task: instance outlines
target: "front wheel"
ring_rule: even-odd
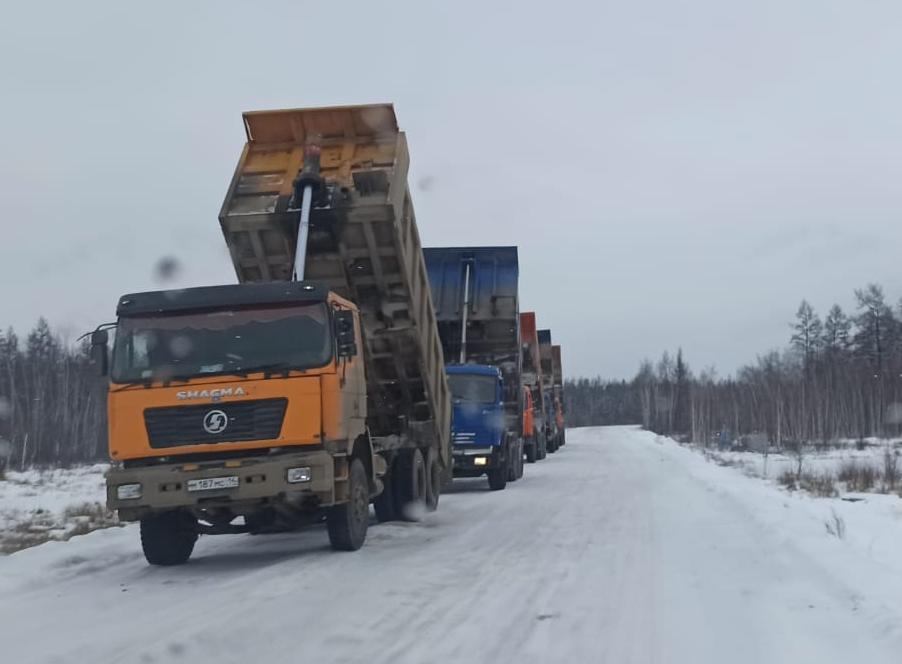
[[[173,510],[140,519],[140,535],[143,552],[148,563],[152,565],[170,566],[184,564],[190,558],[198,536],[196,518],[185,510]]]
[[[491,491],[497,491],[505,489],[508,481],[509,464],[504,464],[503,466],[496,468],[487,471],[488,484]]]
[[[366,471],[360,459],[353,459],[349,470],[348,483],[348,499],[346,503],[329,508],[326,520],[330,544],[334,550],[347,551],[354,551],[360,549],[366,538],[369,520],[369,489]]]

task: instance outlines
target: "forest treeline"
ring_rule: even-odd
[[[106,459],[106,432],[105,387],[89,359],[88,346],[64,343],[51,329],[44,319],[40,319],[35,327],[22,341],[11,328],[0,335],[0,448],[10,467],[19,468],[35,465],[66,465],[97,460]],[[0,458],[0,470],[4,462]]]
[[[836,439],[899,436],[902,428],[902,300],[893,308],[879,285],[871,284],[855,292],[856,309],[848,313],[836,304],[822,317],[803,299],[792,322],[787,349],[761,354],[755,363],[742,368],[733,376],[719,379],[712,368],[694,374],[679,350],[674,354],[664,353],[658,362],[644,361],[633,380],[616,382],[584,379],[566,381],[569,426],[636,423],[660,433],[682,435],[702,444],[727,435],[732,441],[749,434],[764,436],[774,445],[819,444]]]

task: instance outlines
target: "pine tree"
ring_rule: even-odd
[[[794,332],[791,338],[792,346],[800,353],[803,358],[807,372],[816,353],[819,348],[823,332],[823,327],[820,319],[807,301],[803,299],[796,313],[796,323],[792,325]]]
[[[851,321],[842,310],[838,304],[834,304],[831,308],[824,322],[822,338],[822,345],[825,350],[832,354],[840,353],[848,349],[851,339],[850,337],[852,324]]]
[[[855,349],[858,355],[869,362],[876,374],[881,374],[886,364],[888,351],[895,321],[891,309],[886,305],[883,290],[878,284],[868,284],[867,288],[855,290],[855,294],[859,313],[855,318],[855,323],[857,330],[853,338]]]

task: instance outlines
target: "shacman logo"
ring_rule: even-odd
[[[227,428],[229,421],[228,416],[221,410],[211,410],[206,413],[203,422],[203,427],[207,433],[213,435],[221,433]]]
[[[201,399],[208,398],[215,402],[224,397],[239,396],[246,396],[245,390],[240,386],[235,388],[231,387],[225,388],[220,388],[209,390],[185,390],[177,392],[176,396],[178,400]]]

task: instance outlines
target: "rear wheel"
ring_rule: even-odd
[[[516,442],[508,442],[507,469],[507,481],[510,482],[516,481],[517,477],[517,457],[516,452],[518,447]]]
[[[427,511],[434,511],[437,509],[441,492],[442,481],[442,469],[438,459],[438,455],[434,447],[430,447],[427,452],[425,466],[426,473],[425,502]]]
[[[512,482],[516,481],[522,477],[523,471],[523,446],[522,439],[518,439],[509,446],[510,454],[508,481]]]
[[[544,435],[537,435],[537,449],[538,447],[537,458],[540,460],[545,459],[547,455],[547,444]]]
[[[511,450],[509,446],[506,450],[506,462],[498,466],[487,471],[488,482],[490,490],[494,491],[503,490],[507,485],[511,462],[510,458],[511,454]]]
[[[525,449],[526,461],[529,463],[536,463],[538,456],[538,441],[534,435],[525,445]]]
[[[140,519],[140,534],[143,551],[148,564],[168,566],[183,564],[190,558],[198,536],[196,517],[183,510],[175,510]]]
[[[359,549],[365,541],[369,522],[369,489],[366,471],[362,462],[355,458],[350,464],[348,479],[348,501],[343,504],[329,508],[326,519],[330,542],[333,549],[344,551],[354,551]]]
[[[395,463],[392,463],[387,470],[386,474],[381,478],[383,485],[383,490],[373,501],[374,511],[379,522],[387,522],[399,519],[400,513],[397,507],[399,502],[396,496],[397,490],[395,476]]]
[[[418,449],[402,451],[397,461],[398,465],[396,501],[397,518],[412,521],[418,518],[418,511],[424,507],[426,502],[426,489],[427,481],[426,464],[422,452]]]

